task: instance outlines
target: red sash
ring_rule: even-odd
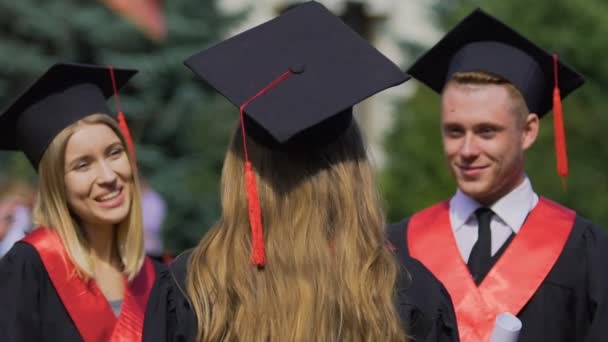
[[[539,203],[531,212],[521,229],[478,287],[475,284],[457,246],[449,218],[449,202],[443,202],[415,214],[409,222],[407,240],[411,255],[421,261],[437,277],[443,282],[451,296],[454,304],[460,337],[460,341],[489,341],[495,321],[495,317],[502,312],[508,312],[517,315],[534,294],[549,273],[561,253],[573,227],[575,212],[544,198],[540,198]]]
[[[126,288],[120,315],[116,318],[107,300],[93,281],[86,282],[77,276],[74,265],[69,258],[61,240],[55,231],[41,226],[21,240],[31,245],[37,250],[54,287],[74,324],[85,342],[117,341],[142,341],[144,314],[148,299],[155,280],[155,271],[152,262],[146,257],[142,269],[132,282]]]

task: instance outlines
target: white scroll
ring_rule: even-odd
[[[515,316],[510,313],[507,312],[497,315],[496,319],[495,324],[491,338],[490,342],[516,342],[522,327],[521,321]]]

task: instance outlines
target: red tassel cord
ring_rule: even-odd
[[[265,266],[266,262],[265,248],[261,207],[255,173],[252,165],[249,160],[246,137],[246,132],[244,120],[244,111],[246,106],[291,75],[291,70],[284,73],[255,95],[244,103],[240,108],[240,120],[242,135],[245,163],[245,185],[247,194],[248,212],[251,229],[252,254],[250,259],[251,263],[259,267]]]
[[[119,96],[117,89],[114,71],[113,66],[108,66],[111,78],[118,114],[117,119],[120,128],[124,136],[128,146],[130,152],[133,157],[135,157],[135,150],[134,145],[130,131],[123,112],[122,113]]]
[[[246,160],[245,165],[245,182],[247,195],[249,219],[251,227],[252,237],[252,246],[251,263],[258,266],[264,266],[266,262],[262,220],[261,209],[255,174],[252,166],[250,162]]]
[[[135,150],[133,141],[126,121],[123,112],[119,112],[118,115],[118,123],[121,130],[123,134],[124,135],[128,145],[128,147],[132,155],[135,156]]]
[[[553,94],[554,133],[555,145],[557,174],[559,175],[562,180],[562,184],[565,190],[566,184],[566,180],[569,172],[568,163],[565,132],[563,113],[561,98],[558,80],[558,59],[556,54],[553,54],[554,68],[554,78],[555,80]]]

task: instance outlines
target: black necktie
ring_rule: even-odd
[[[467,265],[471,273],[476,284],[480,284],[492,265],[491,246],[491,236],[490,223],[494,214],[490,208],[480,208],[475,211],[475,213],[478,223],[478,238],[470,254]]]

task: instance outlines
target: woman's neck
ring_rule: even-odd
[[[85,225],[83,228],[87,236],[89,246],[95,281],[100,290],[108,301],[120,300],[124,298],[125,284],[122,272],[122,266],[116,242],[116,225]]]
[[[121,265],[118,251],[115,245],[115,229],[114,225],[95,225],[87,224],[83,226],[88,242],[90,249],[91,257],[93,260],[94,264],[102,263],[117,266]]]

